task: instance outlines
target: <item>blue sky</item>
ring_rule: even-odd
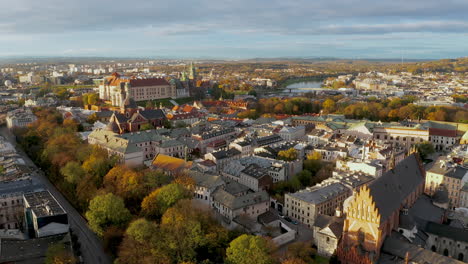
[[[468,0],[257,0],[134,0],[130,1],[116,0],[0,0],[0,56],[100,56],[123,57],[173,57],[192,58],[203,57],[236,59],[260,57],[336,57],[357,59],[362,58],[403,58],[411,59],[468,57]]]

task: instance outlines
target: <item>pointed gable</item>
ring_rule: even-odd
[[[356,219],[360,219],[365,221],[374,223],[379,224],[381,220],[381,214],[371,194],[371,190],[368,186],[364,185],[360,190],[348,204],[345,209],[346,214],[350,217]]]

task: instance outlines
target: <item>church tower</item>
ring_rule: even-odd
[[[188,77],[190,80],[194,80],[196,77],[196,71],[194,65],[193,67],[193,62],[191,62],[188,70]]]

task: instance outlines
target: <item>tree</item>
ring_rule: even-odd
[[[312,247],[310,242],[295,242],[291,244],[289,244],[287,250],[287,254],[288,258],[293,259],[298,259],[306,263],[313,263],[313,258],[314,258],[316,254],[316,250]]]
[[[297,151],[293,148],[289,148],[291,149],[280,151],[278,153],[278,159],[284,160],[287,161],[292,161],[297,159],[298,158]]]
[[[434,147],[430,142],[426,141],[416,146],[420,155],[422,159],[426,159],[429,155],[434,153],[435,151]]]
[[[321,153],[317,151],[315,151],[311,152],[311,153],[307,155],[307,160],[321,160],[322,158],[322,157]]]
[[[150,241],[151,237],[157,232],[157,225],[154,223],[143,218],[140,218],[130,223],[125,233],[137,241],[143,243]]]
[[[172,125],[170,121],[166,119],[164,119],[163,122],[163,127],[168,129],[172,128]]]
[[[287,259],[280,264],[303,264],[314,263],[312,262],[306,262],[299,258],[289,258]]]
[[[94,114],[89,115],[87,118],[86,122],[91,123],[89,124],[94,124],[98,119],[97,115],[95,114],[97,113],[92,113]]]
[[[148,216],[153,218],[157,218],[163,215],[166,210],[178,202],[179,200],[191,197],[190,193],[180,184],[172,183],[157,189],[144,198],[141,205],[143,213]]]
[[[271,256],[273,249],[271,242],[264,238],[259,236],[249,235],[244,234],[240,236],[232,241],[227,249],[226,254],[226,262],[230,264],[248,264],[252,263],[261,264],[270,264],[275,262],[273,257]]]
[[[307,170],[303,170],[294,176],[293,180],[298,180],[300,184],[301,188],[302,187],[310,186],[312,183],[312,174],[311,172]]]
[[[335,101],[334,101],[331,99],[327,99],[323,102],[322,106],[324,110],[328,113],[330,113],[334,111],[335,107]]]
[[[99,95],[96,93],[90,93],[88,96],[88,104],[94,105],[98,102],[99,98]]]
[[[89,222],[90,228],[99,235],[103,235],[104,229],[112,225],[123,226],[129,221],[131,217],[130,213],[124,204],[123,199],[111,193],[108,193],[103,195],[99,195],[92,199],[90,203],[89,208],[85,215]]]
[[[70,251],[71,250],[67,250],[67,246],[61,243],[56,243],[58,244],[53,244],[49,245],[44,262],[46,264],[72,264],[77,263],[76,259]]]
[[[81,98],[82,98],[83,105],[85,106],[89,104],[89,94],[83,94]]]
[[[154,109],[155,108],[154,104],[152,100],[148,100],[146,103],[146,108],[149,109]]]
[[[63,176],[65,176],[66,181],[72,184],[76,184],[84,178],[85,172],[84,170],[78,162],[74,161],[69,161],[60,171]]]
[[[146,123],[148,124],[144,124],[140,126],[140,130],[142,130],[142,131],[154,129],[153,125],[150,123]]]

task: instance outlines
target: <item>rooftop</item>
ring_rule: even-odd
[[[290,196],[308,203],[319,204],[346,192],[350,190],[341,183],[334,183],[329,185],[328,185],[321,188],[312,190],[308,189],[301,190],[297,192],[288,194]]]
[[[447,225],[440,224],[432,222],[428,222],[426,226],[425,231],[428,233],[447,238],[462,242],[468,243],[468,230],[463,229],[454,227]]]
[[[65,214],[66,212],[49,191],[40,191],[36,192],[24,193],[24,198],[26,201],[28,206],[32,211],[37,218],[49,216],[60,215]]]

